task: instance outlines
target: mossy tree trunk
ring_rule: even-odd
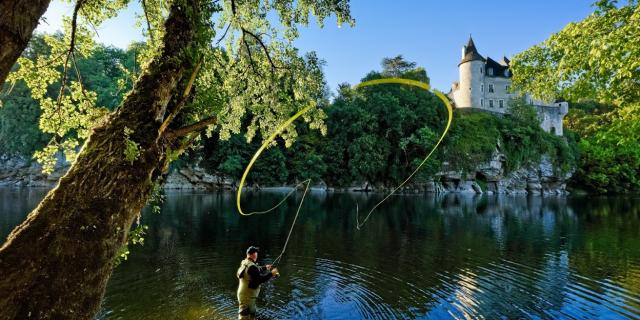
[[[2,88],[6,78],[14,64],[26,48],[34,30],[37,26],[39,20],[49,6],[50,0],[0,0],[0,88]]]
[[[204,14],[199,8],[196,0],[176,1],[166,22],[166,31],[163,50],[140,78],[117,112],[95,130],[87,141],[74,164],[58,184],[10,235],[0,250],[0,319],[91,319],[97,313],[118,251],[126,241],[130,226],[145,204],[156,179],[166,167],[166,149],[169,140],[162,124],[168,118],[168,113],[181,97],[181,92],[196,66],[193,56],[204,40],[197,36],[198,23],[206,19],[198,19],[194,14]],[[125,127],[133,131],[129,138],[139,146],[139,157],[132,163],[124,158],[126,143],[124,135]]]

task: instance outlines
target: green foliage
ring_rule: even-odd
[[[582,131],[583,137],[579,143],[582,157],[572,184],[579,188],[602,193],[613,193],[636,192],[640,191],[640,132],[640,108],[635,106],[628,106],[603,114],[586,114],[583,118],[587,118],[586,122],[594,121],[597,125],[578,126]]]
[[[390,187],[399,184],[418,166],[440,137],[446,118],[446,111],[440,100],[432,94],[423,90],[399,85],[383,85],[354,90],[344,84],[333,103],[323,108],[327,115],[327,137],[323,137],[316,131],[300,126],[300,135],[293,147],[285,149],[282,143],[272,146],[258,161],[248,180],[261,184],[274,185],[284,182],[293,183],[309,178],[315,181],[322,179],[330,186],[342,187],[365,181]],[[576,142],[544,132],[540,127],[536,110],[521,100],[511,102],[513,114],[504,116],[483,112],[456,110],[452,127],[440,148],[421,168],[413,181],[425,181],[443,169],[469,171],[489,161],[499,145],[507,157],[507,171],[539,160],[543,154],[548,155],[562,172],[573,169],[577,160]],[[223,142],[218,142],[215,137],[205,143],[205,157],[208,169],[238,179],[259,144],[254,143],[247,144],[238,134]],[[397,57],[384,60],[383,73],[371,72],[363,81],[384,77],[390,64],[397,66],[416,66]],[[424,81],[429,81],[423,68],[413,68],[403,72],[398,76]],[[286,160],[281,158],[281,153],[286,155]],[[288,178],[284,175],[288,171]]]
[[[489,161],[493,153],[500,138],[499,124],[500,120],[496,115],[484,112],[479,112],[463,110],[456,110],[454,114],[454,121],[450,132],[446,139],[441,151],[439,154],[439,158],[449,163],[450,169],[457,170],[469,171],[477,165]]]
[[[78,146],[89,133],[88,128],[106,113],[105,109],[95,109],[93,105],[103,105],[108,109],[114,109],[121,101],[125,91],[132,87],[130,82],[122,89],[117,87],[118,80],[126,78],[125,69],[133,66],[135,52],[97,45],[90,56],[78,58],[77,65],[79,73],[71,72],[67,75],[70,83],[65,86],[66,95],[57,100],[61,87],[61,78],[52,77],[50,85],[42,86],[40,76],[41,72],[46,80],[49,73],[60,76],[61,65],[50,70],[49,66],[36,70],[27,70],[27,66],[36,67],[31,63],[42,64],[43,59],[55,64],[59,60],[48,60],[43,58],[52,53],[52,44],[58,45],[57,39],[62,39],[62,34],[57,34],[52,36],[38,34],[33,37],[21,59],[24,65],[16,65],[15,70],[24,69],[13,74],[13,82],[5,85],[4,95],[0,96],[3,106],[0,110],[0,153],[15,154],[29,157],[33,155],[36,160],[42,164],[45,172],[51,172],[57,160],[56,155],[63,151],[68,161],[73,161]],[[82,87],[79,82],[78,74],[82,76]]]
[[[221,163],[218,167],[219,172],[227,176],[238,177],[242,174],[243,166],[242,164],[243,160],[240,156],[236,154],[237,155],[232,155],[226,158],[223,163]]]
[[[115,266],[117,266],[128,259],[128,255],[130,254],[129,247],[130,244],[137,245],[144,245],[144,236],[148,229],[148,225],[141,225],[139,224],[131,230],[129,232],[128,240],[124,245],[120,247],[114,261]]]
[[[538,45],[532,47],[514,57],[511,62],[513,73],[514,86],[539,98],[551,99],[561,97],[573,101],[585,99],[606,103],[621,104],[636,102],[640,99],[640,71],[638,67],[640,52],[640,38],[637,33],[640,26],[640,8],[637,1],[629,1],[625,6],[602,5],[609,2],[601,1],[598,10],[583,20],[578,22],[568,24],[565,28]]]
[[[2,103],[2,107],[0,107],[0,154],[16,154],[27,157],[31,157],[34,151],[43,148],[51,138],[50,134],[43,133],[38,127],[38,122],[41,112],[38,104],[35,100],[31,98],[29,90],[22,81],[15,84],[9,93],[1,97]]]
[[[161,212],[161,204],[164,202],[165,198],[162,187],[158,181],[157,181],[153,183],[153,184],[147,204],[151,209],[152,212],[158,214]]]
[[[637,1],[630,1],[623,5],[616,5],[615,1],[603,1],[596,2],[596,11],[584,20],[569,24],[562,30],[543,42],[514,57],[512,64],[514,72],[514,85],[524,91],[533,93],[535,97],[551,99],[561,96],[570,100],[573,107],[565,120],[566,126],[580,136],[578,145],[581,156],[572,183],[574,187],[600,193],[639,192],[640,186],[637,178],[640,166],[640,126],[638,119],[640,100],[640,38],[637,33],[640,26],[640,8]]]
[[[124,131],[124,138],[125,146],[124,153],[125,159],[131,163],[131,164],[138,159],[140,155],[139,144],[134,141],[130,139],[130,136],[133,132],[133,130],[125,126]]]
[[[312,52],[302,58],[292,44],[298,35],[298,27],[309,23],[310,17],[314,16],[320,25],[329,15],[335,14],[338,24],[346,23],[353,24],[348,1],[298,1],[286,0],[274,2],[226,1],[218,2],[199,2],[191,5],[183,4],[190,19],[196,20],[194,47],[184,48],[177,59],[202,61],[202,67],[197,75],[194,93],[174,121],[173,127],[185,126],[209,117],[217,117],[216,125],[209,125],[208,134],[216,129],[223,140],[242,131],[250,142],[255,136],[266,137],[281,122],[302,107],[317,104],[327,94],[321,68],[323,62]],[[42,35],[44,45],[33,47],[41,52],[19,58],[17,69],[7,79],[13,84],[24,81],[40,108],[40,130],[52,136],[35,159],[48,166],[54,154],[62,152],[73,160],[75,148],[87,138],[93,126],[107,119],[106,115],[115,108],[140,74],[146,71],[150,61],[161,52],[165,23],[173,1],[149,0],[144,2],[144,14],[138,17],[138,25],[144,29],[145,43],[132,45],[133,56],[121,54],[117,49],[100,47],[93,39],[95,35],[91,30],[126,6],[127,0],[84,1],[78,8],[78,21],[64,18],[64,31],[57,35]],[[302,117],[309,127],[326,132],[323,111],[317,107]],[[285,144],[289,146],[297,135],[296,127],[290,126],[281,136]],[[135,159],[134,144],[127,143],[127,154],[131,162]],[[209,45],[215,40],[216,46]]]
[[[443,127],[446,112],[439,99],[432,94],[418,88],[396,85],[378,85],[355,91],[346,86],[341,87],[334,103],[326,108],[329,140],[319,148],[327,167],[327,173],[324,178],[328,184],[336,186],[345,186],[357,181],[366,181],[392,185],[400,183],[410,174],[433,146]],[[399,57],[383,60],[385,70],[383,73],[373,72],[366,76],[362,81],[384,78],[384,72],[404,72],[398,76],[425,82],[430,81],[423,68],[402,69],[416,64],[404,61]],[[435,172],[434,163],[428,162],[425,169]]]

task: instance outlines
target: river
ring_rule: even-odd
[[[262,319],[624,319],[640,319],[640,197],[535,197],[446,195],[442,196],[408,195],[393,196],[377,210],[359,231],[356,227],[356,202],[362,213],[373,206],[380,196],[348,193],[311,192],[306,199],[279,268],[282,276],[263,286],[258,309]],[[267,263],[280,253],[302,193],[271,214],[241,218],[235,211],[235,198],[233,193],[168,193],[160,214],[145,211],[142,221],[149,226],[144,246],[132,246],[129,259],[116,268],[110,281],[98,319],[233,319],[236,315],[235,291],[237,286],[235,272],[249,244],[261,246],[260,260]],[[35,189],[0,189],[0,236],[3,240],[13,227],[19,224],[44,195],[44,191]],[[249,193],[244,201],[248,209],[264,209],[279,201],[285,191]]]

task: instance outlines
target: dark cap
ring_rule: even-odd
[[[248,255],[252,254],[256,252],[259,252],[259,247],[254,246],[250,246],[246,251],[247,256]]]

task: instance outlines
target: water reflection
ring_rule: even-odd
[[[379,200],[379,195],[313,193],[308,195],[281,266],[282,277],[264,287],[258,310],[264,319],[398,319],[447,318],[640,319],[640,201],[637,197],[563,198],[446,195],[441,197],[395,196],[376,211],[361,230],[356,230],[355,203],[364,212]],[[234,272],[248,244],[259,244],[268,261],[279,254],[301,194],[271,215],[242,217],[235,213],[233,194],[177,194],[169,194],[160,215],[146,213],[144,218],[151,227],[144,247],[133,248],[131,258],[114,272],[99,318],[107,319],[233,319],[236,309]],[[6,190],[0,190],[2,214],[0,228],[2,238],[39,199],[25,194],[8,196]],[[246,195],[247,209],[267,208],[284,193],[263,192]]]

